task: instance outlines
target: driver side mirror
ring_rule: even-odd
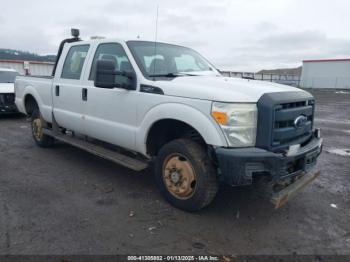
[[[127,72],[115,70],[116,66],[116,62],[112,60],[98,60],[96,67],[96,74],[94,84],[96,87],[113,89],[111,88],[123,88],[129,90],[136,90],[136,74],[133,72]],[[123,78],[124,78],[124,81],[117,81]],[[120,76],[122,77],[115,77]]]

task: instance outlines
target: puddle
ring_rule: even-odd
[[[350,149],[330,149],[325,151],[327,151],[327,152],[338,155],[343,156],[348,156],[349,158],[350,154]]]

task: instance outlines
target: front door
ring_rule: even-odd
[[[90,72],[88,76],[88,80],[85,84],[86,90],[86,99],[83,103],[84,121],[84,126],[85,134],[94,138],[126,148],[130,149],[134,149],[135,145],[135,134],[137,102],[139,94],[138,91],[119,88],[108,89],[106,88],[99,88],[94,86],[94,81],[96,73],[96,64],[99,59],[112,60],[116,63],[116,70],[125,71],[132,71],[133,69],[122,45],[115,43],[102,43],[97,48],[92,63]],[[116,81],[121,84],[127,80],[124,76],[116,76]]]

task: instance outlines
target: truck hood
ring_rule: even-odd
[[[303,90],[289,86],[263,81],[251,80],[236,78],[216,76],[183,76],[168,80],[160,80],[152,83],[163,90],[165,95],[186,97],[213,101],[228,102],[257,102],[264,93],[297,91],[304,92]]]
[[[14,93],[14,83],[0,83],[0,93]]]

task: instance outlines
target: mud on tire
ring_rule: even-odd
[[[43,147],[50,147],[52,146],[54,142],[54,138],[48,136],[43,133],[43,129],[46,125],[44,121],[41,117],[39,109],[34,109],[31,115],[31,125],[32,135],[35,142],[38,146]]]
[[[168,202],[180,209],[188,211],[196,211],[203,208],[212,202],[218,190],[218,180],[216,170],[204,147],[193,141],[188,139],[176,139],[164,145],[158,153],[155,165],[155,178],[161,192]]]

